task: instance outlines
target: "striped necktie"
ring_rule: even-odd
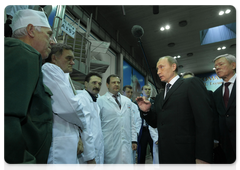
[[[121,110],[121,105],[117,98],[118,95],[114,95],[112,96],[116,99],[115,100]]]

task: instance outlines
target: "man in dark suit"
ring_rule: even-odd
[[[215,70],[218,77],[223,79],[223,83],[214,93],[214,99],[219,117],[220,144],[225,154],[226,162],[224,163],[233,163],[236,159],[236,60],[235,56],[229,54],[225,54],[219,56],[214,59],[215,65]]]
[[[172,56],[165,56],[160,58],[157,64],[158,75],[162,82],[166,82],[165,90],[156,96],[153,109],[151,107],[151,103],[143,97],[138,97],[136,99],[141,110],[141,116],[146,120],[148,124],[155,128],[158,128],[158,133],[159,137],[158,141],[159,155],[159,163],[212,163],[213,137],[213,115],[207,91],[203,83],[200,79],[195,77],[186,79],[180,78],[177,74],[178,63]]]
[[[214,140],[213,157],[213,163],[223,163],[224,157],[225,157],[221,148],[219,145],[219,128],[218,115],[216,106],[214,100],[213,96],[213,92],[210,90],[208,90],[209,95],[212,106],[213,113],[214,117],[214,135],[213,133]],[[182,78],[187,78],[194,77],[194,73],[190,72],[185,72],[182,74]]]
[[[138,146],[137,150],[138,156],[138,164],[145,164],[146,153],[148,144],[149,144],[150,148],[151,156],[153,156],[153,141],[150,134],[149,127],[149,126],[143,118],[140,119],[142,119],[141,124],[140,133],[139,131],[138,140]],[[154,102],[155,101],[150,98],[151,92],[151,86],[149,85],[144,85],[142,88],[142,95],[151,102],[152,105]]]

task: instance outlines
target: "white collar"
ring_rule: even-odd
[[[235,73],[228,82],[232,83],[233,85],[236,79],[236,73]],[[224,85],[226,83],[228,83],[224,81]]]
[[[171,86],[170,89],[176,81],[180,78],[179,75],[177,75],[168,83],[166,83],[166,85],[169,84],[171,84]]]

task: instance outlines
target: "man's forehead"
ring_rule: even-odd
[[[97,81],[97,80],[101,81],[102,79],[99,77],[94,75],[90,77],[90,81]]]
[[[121,80],[117,77],[112,77],[111,76],[110,81],[119,81]]]
[[[156,66],[161,65],[168,63],[168,59],[166,58],[162,58],[160,59],[159,59]]]
[[[218,59],[214,62],[216,63],[217,62],[226,61],[228,60],[224,57],[222,57]]]
[[[151,87],[147,85],[146,85],[142,88],[147,89],[145,88],[149,89],[150,88],[151,90]]]

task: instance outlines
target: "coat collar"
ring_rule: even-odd
[[[116,107],[120,109],[114,98],[112,96],[113,94],[109,92],[107,92],[106,95],[106,97],[109,101],[110,102],[114,104],[115,106]],[[123,108],[125,103],[121,94],[119,92],[118,94],[120,98],[121,108]]]
[[[169,90],[165,97],[165,98],[164,100],[164,93],[165,93],[164,91],[162,95],[163,95],[162,97],[163,101],[163,106],[164,104],[174,92],[175,91],[180,87],[183,82],[183,78],[179,78],[173,85]]]

